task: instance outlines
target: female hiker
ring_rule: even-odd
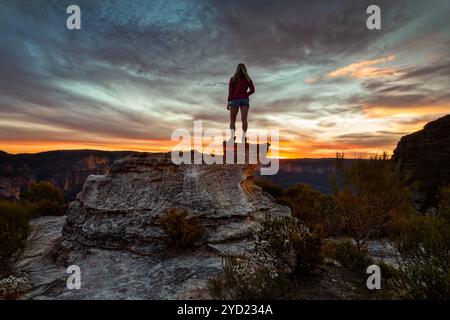
[[[242,143],[247,143],[246,134],[247,128],[248,126],[247,117],[249,109],[249,96],[255,92],[255,89],[252,81],[247,72],[246,66],[242,63],[239,63],[235,73],[231,78],[229,84],[229,89],[227,109],[230,111],[230,118],[231,140],[235,141],[235,124],[237,115],[240,109],[241,113],[242,127],[243,132],[242,137]]]

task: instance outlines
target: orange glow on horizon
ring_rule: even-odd
[[[4,151],[11,154],[28,153],[36,153],[48,151],[65,150],[82,150],[86,149],[108,151],[127,151],[150,152],[167,152],[171,150],[170,145],[166,144],[161,140],[159,144],[155,144],[155,142],[140,143],[133,142],[129,143],[106,143],[94,142],[90,143],[84,142],[69,142],[47,141],[38,142],[36,141],[0,141],[0,150]]]
[[[46,151],[65,150],[81,150],[85,149],[109,151],[165,152],[170,152],[174,146],[180,146],[180,141],[172,141],[168,139],[110,139],[94,136],[89,140],[85,137],[77,139],[69,136],[66,141],[33,139],[27,140],[0,140],[0,150],[11,154],[28,153],[37,153]],[[288,134],[280,139],[278,147],[272,145],[269,157],[284,159],[307,158],[334,158],[337,152],[342,152],[348,155],[392,153],[396,146],[398,140],[382,142],[382,144],[370,146],[364,138],[355,138],[348,141],[343,140],[339,141],[338,133],[335,141],[333,136],[316,139],[312,136],[299,138]],[[412,133],[423,128],[426,123],[448,112],[450,105],[431,105],[418,107],[410,110],[385,106],[364,106],[365,115],[370,119],[386,117],[390,119],[388,123],[394,132]],[[203,140],[203,152],[208,152],[209,140]],[[192,149],[188,143],[186,150]],[[359,132],[365,133],[360,127]],[[355,136],[359,131],[355,129]],[[377,137],[376,130],[373,137]],[[433,118],[426,117],[433,115]]]
[[[48,151],[67,150],[84,150],[121,151],[152,152],[170,152],[176,143],[170,141],[160,140],[154,140],[146,143],[138,141],[119,143],[82,142],[36,141],[0,141],[0,150],[11,154],[30,153],[36,153]],[[277,147],[278,155],[276,158],[283,159],[308,158],[334,158],[337,152],[343,152],[347,154],[374,153],[391,152],[395,146],[385,150],[371,149],[361,145],[336,143],[330,142],[306,141],[302,142],[285,140],[280,142],[278,149]]]

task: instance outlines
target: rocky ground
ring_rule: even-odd
[[[71,253],[76,257],[81,257],[79,264],[82,271],[82,290],[67,290],[66,285],[66,265],[56,263],[55,245],[62,239],[62,230],[67,217],[44,217],[32,220],[32,227],[40,235],[20,264],[20,269],[27,274],[32,288],[22,299],[206,299],[211,298],[205,288],[207,279],[220,273],[222,269],[222,260],[214,251],[204,250],[186,252],[170,250],[160,255],[143,255],[124,250],[107,250],[93,247],[80,249],[85,252]],[[365,290],[365,279],[360,277],[338,265],[328,264],[302,281],[300,290],[291,298],[296,299],[381,299],[392,293],[383,290],[377,293]],[[389,241],[381,239],[369,241],[369,256],[395,265],[396,261],[395,253]]]
[[[173,165],[168,154],[141,154],[128,157],[115,163],[107,175],[88,177],[82,192],[70,206],[65,217],[43,217],[32,221],[32,244],[19,265],[19,269],[28,275],[30,289],[21,299],[206,299],[211,298],[207,289],[208,280],[222,272],[222,254],[243,254],[252,247],[261,222],[267,216],[290,216],[289,208],[278,204],[252,182],[256,165]],[[369,298],[364,290],[365,282],[343,268],[335,265],[326,265],[302,283],[302,291],[295,295],[294,299],[338,299]],[[186,209],[191,216],[197,216],[201,222],[204,233],[196,249],[188,250],[175,249],[159,225],[159,219],[166,209],[174,207]],[[369,251],[372,256],[394,263],[395,259],[388,242],[380,240],[369,243]],[[66,268],[75,264],[81,269],[81,290],[69,290],[66,286]]]
[[[67,217],[63,216],[61,217],[43,217],[32,220],[31,225],[30,247],[28,248],[18,266],[19,270],[27,274],[32,290],[22,297],[24,299],[35,298],[48,291],[54,286],[65,286],[64,280],[66,270],[64,266],[55,264],[56,258],[55,247],[61,239],[63,226]]]
[[[222,272],[222,253],[240,254],[252,247],[256,232],[265,216],[290,216],[290,208],[276,204],[270,196],[264,193],[252,181],[256,165],[173,165],[169,154],[139,154],[117,161],[106,176],[89,176],[82,191],[70,206],[66,218],[42,218],[33,221],[33,228],[41,233],[40,240],[31,248],[21,263],[21,269],[29,274],[33,289],[22,298],[29,299],[162,299],[209,298],[206,288],[208,279]],[[159,219],[167,209],[175,207],[184,209],[200,219],[204,233],[197,249],[180,251],[173,248],[159,224]],[[77,264],[81,270],[81,290],[68,290],[65,283],[66,267]]]

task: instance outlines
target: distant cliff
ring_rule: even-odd
[[[315,189],[325,194],[331,194],[333,190],[330,177],[335,173],[336,159],[332,158],[324,158],[320,159],[280,159],[279,170],[276,175],[257,177],[261,180],[267,180],[283,188],[286,188],[301,183],[307,184],[311,186]],[[343,159],[347,163],[351,163],[352,159]]]
[[[125,157],[133,153],[129,151],[122,151],[116,152],[108,151],[86,150],[71,150],[69,151],[52,151],[34,154],[23,154],[13,155],[0,151],[0,198],[19,198],[21,191],[25,190],[32,181],[46,180],[52,182],[64,191],[65,197],[69,200],[73,200],[82,187],[87,177],[92,174],[105,174],[115,160]]]
[[[0,151],[0,198],[19,198],[20,192],[34,180],[36,179],[31,168],[27,164],[27,163],[21,160],[20,157],[13,155]]]
[[[429,123],[421,130],[401,138],[394,152],[393,157],[394,161],[399,162],[402,168],[410,174],[411,181],[417,181],[419,184],[420,197],[419,201],[422,210],[432,207],[436,207],[438,202],[439,188],[446,185],[450,185],[450,114]]]
[[[101,175],[106,173],[111,165],[116,159],[124,157],[134,152],[114,152],[90,150],[75,150],[71,151],[53,151],[34,154],[25,154],[13,155],[0,151],[0,198],[18,198],[20,194],[33,180],[50,180],[63,190],[68,200],[74,200],[76,195],[81,189],[86,178],[91,174]],[[335,159],[280,159],[280,171],[275,175],[262,177],[284,188],[299,183],[305,183],[324,193],[329,194],[333,191],[330,182],[330,175],[334,173],[335,167]]]

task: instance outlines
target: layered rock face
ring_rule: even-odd
[[[202,298],[207,297],[207,280],[222,271],[222,254],[243,254],[252,246],[261,221],[268,216],[290,216],[290,211],[288,207],[278,205],[252,181],[257,165],[205,165],[173,165],[169,154],[149,154],[141,153],[116,161],[107,175],[91,176],[87,179],[83,189],[69,208],[58,255],[59,262],[65,265],[77,264],[82,270],[84,287],[80,290],[50,290],[45,293],[45,297],[82,299],[87,298],[118,298],[157,299]],[[192,216],[198,216],[204,232],[196,250],[176,250],[171,246],[171,242],[159,225],[159,220],[168,208],[184,208]]]
[[[268,214],[272,215],[289,214],[287,208],[276,205],[272,199],[261,191],[252,181],[256,165],[176,165],[172,163],[169,153],[161,154],[144,154],[130,156],[116,162],[105,176],[91,176],[87,179],[83,190],[69,208],[64,233],[65,238],[81,244],[110,248],[121,248],[145,254],[160,250],[166,243],[166,236],[159,226],[159,220],[168,208],[182,208],[187,210],[190,215],[199,217],[206,234],[203,240],[209,244],[213,244],[252,237],[261,220]]]
[[[26,163],[12,155],[8,154],[4,152],[0,151],[0,198],[5,198],[18,199],[22,190],[26,188],[34,179],[34,176],[32,171]]]
[[[87,177],[92,174],[105,174],[116,159],[121,158],[133,153],[134,152],[95,151],[97,150],[74,150],[72,151],[53,151],[34,154],[23,154],[13,155],[0,151],[0,198],[10,198],[19,199],[20,193],[26,189],[31,182],[43,180],[50,181],[62,190],[67,200],[71,201],[75,199],[76,194],[81,190]]]
[[[446,185],[450,185],[450,114],[427,124],[424,129],[409,135],[402,137],[395,150],[393,156],[394,161],[400,162],[402,168],[409,172],[411,176],[411,180],[419,182],[419,188],[421,195],[419,201],[422,210],[432,207],[436,207],[438,202],[439,188]]]

